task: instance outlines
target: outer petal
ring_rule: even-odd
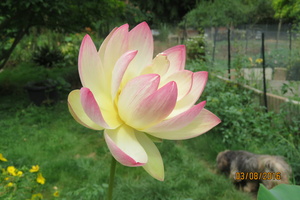
[[[151,64],[153,56],[153,38],[152,33],[147,23],[146,22],[142,22],[132,29],[129,33],[129,44],[128,49],[131,50],[138,50],[138,54],[137,55],[130,64],[124,76],[124,83],[123,85],[134,77],[140,75],[142,70],[147,66]]]
[[[100,109],[96,101],[92,92],[87,88],[82,87],[80,91],[81,102],[83,109],[85,112],[89,117],[89,118],[97,124],[105,128],[111,128],[105,121],[103,117]]]
[[[89,35],[86,35],[83,40],[80,49],[78,61],[79,71],[80,78],[83,86],[86,87],[90,88],[92,91],[97,93],[96,95],[101,92],[101,89],[104,89],[103,86],[105,82],[105,79],[102,66],[101,61],[98,55],[97,50],[92,40]]]
[[[160,131],[154,132],[146,132],[156,137],[164,139],[177,140],[187,139],[195,137],[204,133],[208,131],[214,127],[221,122],[219,118],[209,111],[205,109],[203,109],[198,115],[191,123],[184,127],[183,128],[171,131],[164,131],[158,132]]]
[[[184,45],[178,45],[164,51],[163,53],[167,55],[167,57],[170,62],[170,67],[168,73],[169,74],[171,74],[177,71],[182,70],[183,70],[185,66],[186,54],[186,49]]]
[[[88,128],[98,130],[103,130],[104,128],[100,126],[95,123],[88,117],[83,108],[81,103],[80,96],[80,90],[74,90],[69,94],[68,99],[68,106],[71,114],[77,122]]]
[[[107,45],[114,33],[118,28],[119,27],[115,27],[104,40],[101,45],[98,52],[99,55],[101,60],[103,61],[104,59],[106,49]]]
[[[99,53],[102,59],[102,55],[104,54],[102,62],[104,71],[105,77],[107,80],[105,87],[106,87],[110,94],[111,95],[110,90],[111,92],[112,71],[117,61],[124,53],[128,51],[128,24],[126,24],[114,30],[109,39],[103,47],[101,46]]]
[[[193,80],[193,72],[186,70],[182,70],[174,73],[161,81],[160,85],[165,85],[165,83],[167,83],[171,81],[175,81],[177,85],[178,89],[178,94],[177,101],[178,101],[188,94],[190,91],[192,86]]]
[[[123,119],[125,123],[138,130],[144,129],[154,124],[158,123],[164,119],[170,114],[174,107],[176,103],[177,95],[177,87],[175,82],[170,82],[149,96],[145,98],[139,95],[139,99],[143,100],[139,103],[132,103],[130,102],[122,105],[123,110],[120,113],[121,118]],[[123,96],[130,96],[130,93],[124,93]],[[119,101],[121,101],[121,96]]]
[[[148,161],[143,167],[151,176],[161,181],[165,180],[164,179],[164,168],[163,161],[161,155],[159,151],[155,145],[144,133],[138,132],[137,134],[136,132],[136,137],[145,150],[148,156]]]
[[[206,103],[206,101],[204,101],[194,106],[188,110],[172,118],[168,119],[167,119],[156,125],[147,129],[143,130],[145,132],[159,132],[174,131],[182,128],[186,126],[192,122],[199,114],[204,107]]]
[[[124,74],[128,66],[137,53],[137,51],[128,51],[119,58],[113,70],[112,77],[112,87],[111,91],[112,93],[112,99],[114,99],[118,91]]]
[[[188,94],[185,95],[182,99],[177,102],[175,107],[173,111],[168,117],[169,118],[173,117],[183,112],[192,107],[199,98],[201,95],[205,87],[208,77],[208,72],[204,71],[199,72],[193,73],[193,81],[191,89]]]
[[[131,166],[131,167],[144,165],[148,161],[148,157],[146,152],[139,142],[136,137],[133,129],[125,125],[123,125],[115,129],[110,129],[112,130],[105,129],[104,134],[106,142],[110,151],[116,160],[122,164],[126,166]]]

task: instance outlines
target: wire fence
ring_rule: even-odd
[[[292,98],[295,100],[300,100],[300,53],[299,49],[300,45],[300,34],[293,30],[290,24],[283,24],[278,32],[278,25],[254,25],[256,26],[245,25],[235,28],[211,28],[205,30],[206,48],[206,57],[212,64],[213,68],[220,70],[219,75],[227,78],[234,79],[242,78],[247,81],[247,84],[261,90],[264,88],[263,81],[264,77],[266,80],[266,88],[267,92],[286,97]],[[263,62],[265,66],[265,75],[263,68]],[[264,44],[264,51],[261,50]],[[264,53],[264,59],[261,58]]]
[[[282,25],[279,32],[276,25],[259,25],[253,26],[245,25],[237,28],[213,28],[205,30],[204,37],[206,42],[205,51],[206,60],[211,62],[211,66],[218,76],[239,82],[255,92],[258,102],[268,110],[279,112],[280,107],[286,107],[283,109],[288,109],[289,114],[288,119],[299,115],[300,109],[300,34],[293,30],[291,25]]]

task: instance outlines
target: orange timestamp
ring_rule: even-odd
[[[235,175],[235,180],[281,180],[281,173],[279,172],[236,172]]]

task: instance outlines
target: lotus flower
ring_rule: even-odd
[[[179,140],[191,138],[201,135],[220,123],[219,118],[204,108],[206,101],[194,105],[199,98],[207,82],[208,73],[203,71],[194,73],[184,69],[186,56],[185,46],[179,45],[171,48],[159,54],[153,59],[153,39],[151,31],[147,23],[142,22],[130,31],[128,31],[129,26],[126,24],[112,30],[102,44],[98,52],[89,34],[84,37],[80,49],[78,63],[80,79],[83,86],[80,90],[73,90],[68,97],[68,104],[70,112],[77,122],[91,129],[98,130],[104,130],[104,138],[111,153],[116,160],[126,166],[142,166],[150,175],[159,180],[164,180],[164,168],[161,155],[153,141],[158,139]]]

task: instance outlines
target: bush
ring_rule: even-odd
[[[202,35],[198,35],[200,36],[194,37],[189,39],[185,42],[187,50],[187,54],[188,58],[193,59],[198,59],[204,61],[205,61],[205,43],[204,36]]]
[[[207,85],[204,93],[202,97],[207,100],[207,108],[217,115],[222,120],[221,124],[214,128],[212,132],[217,133],[222,139],[225,149],[239,150],[248,150],[256,153],[269,154],[275,154],[284,156],[291,165],[293,170],[294,182],[299,185],[300,182],[300,166],[297,158],[300,156],[299,124],[300,120],[299,116],[287,119],[288,109],[283,108],[280,113],[270,112],[266,113],[263,107],[259,106],[255,100],[253,92],[242,87],[237,84],[230,82],[225,82],[217,78],[211,77]]]
[[[56,64],[61,62],[64,58],[64,56],[60,50],[55,48],[51,48],[50,46],[46,45],[43,46],[38,48],[33,54],[32,58],[35,63],[41,66],[43,66],[47,68],[51,68]]]

